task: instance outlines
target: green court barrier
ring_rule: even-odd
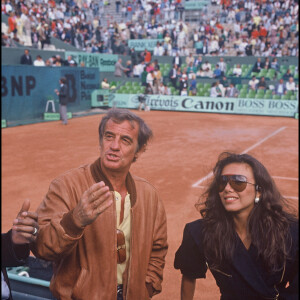
[[[298,113],[295,113],[295,119],[298,119]]]
[[[60,114],[58,113],[44,113],[44,120],[47,121],[55,121],[60,120]],[[67,118],[70,119],[72,118],[72,114],[71,112],[67,112]]]
[[[2,119],[2,128],[3,128],[7,127],[6,120]]]

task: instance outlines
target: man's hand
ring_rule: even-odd
[[[37,213],[28,211],[30,207],[30,200],[26,199],[23,204],[21,209],[16,218],[13,222],[12,233],[12,240],[14,244],[27,244],[34,241],[38,232],[39,227],[38,222],[38,217]]]
[[[82,227],[82,228],[94,222],[96,218],[108,208],[112,205],[113,201],[113,197],[112,192],[109,191],[109,187],[105,185],[103,181],[100,182],[93,185],[87,190],[83,194],[78,204],[75,208],[73,212],[73,217],[77,226]]]

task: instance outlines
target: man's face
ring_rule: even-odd
[[[101,164],[103,169],[111,172],[123,172],[127,173],[134,159],[138,157],[142,151],[136,152],[138,145],[138,138],[139,126],[135,121],[133,125],[128,121],[124,121],[120,124],[113,122],[111,119],[107,121],[102,141],[100,141],[101,160]]]

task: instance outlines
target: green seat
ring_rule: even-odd
[[[236,88],[240,91],[242,88],[242,84],[236,84]]]
[[[281,95],[281,99],[284,100],[289,100],[290,99],[290,95],[286,94],[285,95]]]
[[[272,99],[272,94],[265,94],[263,98],[264,99]]]
[[[259,89],[258,91],[257,89],[256,95],[258,95],[262,96],[266,93],[265,92],[263,89]]]
[[[273,94],[272,99],[277,100],[281,99],[281,96],[279,95],[274,95]]]
[[[255,98],[256,94],[255,91],[249,91],[246,96],[246,98]]]
[[[255,99],[264,99],[264,95],[256,94],[255,97]]]
[[[277,72],[273,69],[269,69],[266,75],[266,78],[271,79],[273,79],[275,75],[275,72]]]
[[[196,95],[202,97],[203,97],[205,93],[204,90],[200,90],[202,91],[197,91]]]
[[[211,84],[209,83],[205,83],[204,85],[204,89],[206,89],[206,90],[211,88]]]
[[[239,97],[242,98],[246,98],[247,94],[247,90],[246,92],[240,92]]]

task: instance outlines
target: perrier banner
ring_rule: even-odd
[[[109,54],[87,53],[83,52],[76,52],[66,51],[65,54],[65,59],[67,59],[67,57],[71,55],[73,59],[77,64],[79,67],[82,61],[83,63],[84,61],[85,67],[95,67],[99,68],[99,71],[106,72],[114,72],[115,70],[115,64],[118,60],[118,56],[117,55]]]

